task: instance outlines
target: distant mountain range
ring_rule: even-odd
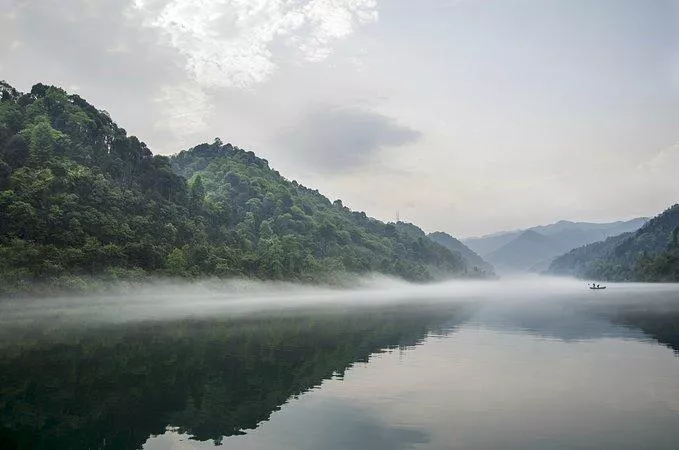
[[[465,245],[459,240],[444,232],[435,232],[428,235],[431,240],[446,248],[455,254],[459,254],[466,263],[469,271],[481,272],[489,275],[494,274],[494,270],[493,266],[484,260],[476,253]]]
[[[648,219],[643,217],[631,220],[608,223],[595,223],[562,221],[549,225],[533,227],[528,229],[494,234],[477,238],[471,238],[463,241],[465,245],[478,254],[489,263],[500,273],[525,272],[542,272],[549,268],[553,260],[561,255],[581,246],[604,240],[613,236],[635,231],[644,225]]]
[[[550,265],[549,272],[553,274],[575,276],[592,279],[626,281],[679,281],[679,205],[674,205],[635,231],[611,237],[606,240],[574,249],[568,253],[557,258]]]

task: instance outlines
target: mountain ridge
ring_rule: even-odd
[[[679,204],[675,204],[647,222],[644,226],[632,233],[621,234],[604,241],[577,248],[553,261],[549,268],[549,273],[560,275],[572,275],[585,278],[618,281],[679,281]]]
[[[429,234],[428,237],[432,240],[445,247],[452,252],[456,252],[460,254],[464,260],[468,262],[468,270],[474,272],[478,272],[482,275],[487,275],[494,276],[494,270],[493,266],[484,260],[480,256],[464,245],[461,241],[446,233],[437,231]]]
[[[626,221],[618,221],[606,223],[576,222],[562,220],[553,224],[533,227],[523,230],[508,232],[504,234],[493,234],[486,238],[476,238],[462,241],[500,271],[511,272],[541,272],[547,269],[553,260],[559,256],[583,245],[593,243],[621,233],[636,230],[646,222],[647,218],[638,218]],[[545,238],[540,239],[532,233],[536,233]],[[480,253],[479,250],[485,250],[487,253]]]
[[[211,144],[205,143],[171,156],[154,155],[144,143],[117,125],[105,111],[97,109],[79,96],[54,86],[35,84],[29,93],[21,93],[5,82],[0,83],[0,292],[13,293],[44,289],[86,290],[96,287],[96,281],[140,280],[152,275],[189,278],[208,277],[247,277],[314,282],[336,282],[338,274],[380,273],[418,282],[464,275],[465,264],[461,257],[427,238],[422,230],[406,223],[385,223],[344,207],[340,199],[332,202],[318,192],[286,179],[255,154],[217,139]]]

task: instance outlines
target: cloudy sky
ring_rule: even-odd
[[[0,77],[25,92],[36,82],[55,84],[77,93],[111,114],[120,126],[144,140],[155,153],[170,154],[216,137],[256,152],[283,174],[380,219],[393,220],[397,214],[429,231],[444,230],[461,237],[564,220],[605,221],[657,214],[679,198],[679,0],[51,0],[0,0]]]

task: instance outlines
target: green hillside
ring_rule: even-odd
[[[152,274],[186,277],[218,276],[223,277],[244,276],[271,279],[329,281],[338,273],[379,272],[419,281],[460,274],[465,268],[460,258],[422,236],[403,231],[398,224],[386,224],[345,208],[339,200],[333,203],[317,192],[288,181],[253,154],[216,140],[170,158],[152,154],[145,144],[115,124],[107,113],[56,87],[38,84],[28,93],[19,92],[5,83],[0,83],[0,292],[61,288],[86,289],[91,280],[140,279]]]
[[[569,274],[592,279],[623,281],[679,281],[679,246],[677,242],[677,234],[679,230],[679,205],[674,205],[647,223],[635,233],[629,233],[614,237],[605,241],[576,249],[556,259],[550,267],[550,272],[558,274]]]
[[[494,271],[493,266],[488,263],[477,254],[460,241],[452,236],[444,232],[435,232],[429,234],[428,237],[435,242],[445,247],[452,252],[460,254],[466,263],[468,272],[472,274],[477,274],[480,276],[494,276]]]
[[[228,254],[239,259],[242,271],[272,278],[306,277],[321,272],[346,272],[358,273],[377,272],[396,275],[412,280],[427,280],[448,274],[460,273],[466,268],[461,258],[427,239],[423,231],[413,225],[400,222],[387,224],[371,218],[364,213],[352,211],[339,200],[332,202],[316,191],[287,180],[268,166],[268,162],[229,144],[223,145],[218,141],[212,144],[203,144],[172,157],[172,166],[176,172],[190,180],[191,198],[196,198],[195,190],[200,190],[201,201],[193,205],[208,222],[212,240],[225,243],[228,247]]]
[[[549,268],[550,273],[558,275],[564,275],[585,276],[592,271],[595,263],[602,258],[607,256],[622,242],[632,236],[633,233],[624,233],[617,236],[611,237],[603,241],[597,242],[577,248],[555,259],[551,264]]]

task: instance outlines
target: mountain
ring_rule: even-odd
[[[532,230],[526,230],[517,237],[499,249],[485,256],[488,261],[500,272],[511,272],[530,271],[532,267],[560,253],[560,248],[556,242],[548,237]]]
[[[524,231],[501,232],[480,237],[468,238],[462,240],[463,244],[482,257],[496,251],[516,238]]]
[[[469,239],[464,241],[472,250],[485,249],[494,249],[486,253],[479,253],[483,258],[494,266],[498,271],[507,272],[541,272],[547,270],[555,258],[577,247],[606,239],[611,236],[636,230],[646,222],[646,218],[639,218],[628,221],[622,221],[610,223],[593,223],[562,221],[549,225],[533,227],[526,230],[510,232]]]
[[[428,239],[415,225],[384,223],[344,207],[340,200],[332,202],[321,194],[285,178],[253,153],[220,141],[196,146],[171,158],[153,154],[145,144],[114,123],[108,113],[59,88],[37,83],[29,93],[21,93],[3,81],[0,85],[0,291],[9,292],[54,288],[85,289],[96,279],[140,279],[151,274],[191,278],[207,276],[226,277],[243,276],[269,279],[332,281],[335,274],[376,272],[421,281],[464,274],[465,265],[461,257]]]
[[[332,202],[318,192],[285,179],[276,171],[269,168],[267,161],[229,144],[203,144],[172,157],[172,166],[177,173],[189,179],[191,187],[200,182],[206,197],[201,207],[209,222],[214,224],[215,237],[237,250],[244,262],[243,273],[255,273],[266,278],[322,277],[327,273],[346,272],[356,273],[379,272],[398,276],[411,280],[430,280],[435,278],[462,274],[465,266],[460,256],[427,239],[425,233],[414,225],[401,222],[387,224],[345,207],[340,200]]]
[[[605,240],[586,245],[572,250],[565,254],[560,256],[553,260],[548,269],[549,273],[557,275],[584,276],[588,273],[592,262],[604,257],[609,254],[621,243],[634,234],[630,232],[611,237]]]
[[[479,255],[470,249],[457,239],[444,232],[435,232],[428,235],[430,239],[446,248],[452,252],[460,255],[465,260],[468,270],[472,272],[481,272],[490,275],[494,274],[494,269],[492,265],[483,260]]]
[[[628,221],[618,221],[610,223],[594,223],[582,222],[560,221],[554,224],[543,226],[537,226],[530,229],[545,235],[558,235],[564,233],[569,233],[576,231],[586,234],[588,239],[594,239],[598,237],[597,241],[616,235],[631,231],[635,231],[644,225],[648,220],[648,218],[636,218]]]
[[[668,281],[679,281],[679,246],[677,235],[679,231],[679,205],[674,205],[661,214],[649,221],[636,232],[623,234],[598,243],[576,249],[554,260],[549,269],[551,273],[572,275],[594,279],[609,280]]]

